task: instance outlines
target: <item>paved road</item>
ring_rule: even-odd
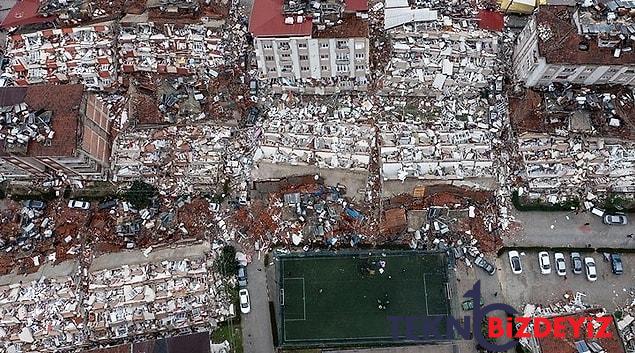
[[[273,353],[274,351],[267,290],[266,285],[266,273],[264,267],[263,260],[254,256],[254,261],[247,266],[248,282],[248,287],[251,304],[251,313],[242,316],[241,321],[243,336],[244,353]]]
[[[634,217],[629,218],[630,224],[625,226],[609,226],[603,224],[601,218],[588,212],[584,212],[577,215],[573,212],[515,212],[514,216],[523,229],[516,235],[504,238],[504,245],[509,246],[529,247],[533,246],[556,247],[586,247],[590,243],[592,248],[600,248],[605,247],[623,249],[635,249],[635,239],[626,236],[635,233]]]

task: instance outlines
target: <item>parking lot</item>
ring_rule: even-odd
[[[541,274],[538,257],[538,251],[525,251],[519,250],[522,266],[522,274],[512,274],[507,251],[502,254],[497,260],[497,274],[502,285],[502,291],[505,302],[517,308],[521,308],[525,303],[542,304],[551,304],[564,299],[563,294],[568,293],[574,296],[576,292],[581,292],[587,295],[583,300],[586,304],[596,304],[612,311],[618,306],[626,304],[631,299],[626,292],[635,286],[635,254],[621,254],[624,268],[624,274],[616,275],[611,272],[611,263],[605,260],[602,253],[580,252],[582,258],[589,256],[593,257],[596,264],[598,279],[594,282],[588,282],[583,268],[583,273],[578,275],[573,274],[571,265],[570,252],[564,252],[567,273],[566,277],[557,275],[554,266],[554,251],[548,251],[552,269],[551,274]]]

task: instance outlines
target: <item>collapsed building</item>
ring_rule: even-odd
[[[189,24],[178,23],[140,22],[130,21],[123,19],[118,40],[119,62],[124,73],[145,72],[186,75],[197,74],[201,76],[214,77],[218,75],[215,69],[224,63],[223,51],[220,47],[221,35],[217,28],[207,26],[203,23]]]
[[[0,312],[2,319],[0,323],[0,349],[4,352],[57,352],[74,348],[84,343],[86,336],[84,331],[83,314],[80,304],[80,296],[77,290],[78,284],[74,275],[48,279],[43,277],[36,280],[0,285]]]
[[[201,124],[182,127],[176,126],[157,128],[136,128],[120,133],[114,141],[112,152],[112,181],[131,181],[140,178],[161,186],[162,190],[190,192],[195,189],[208,188],[215,188],[222,184],[224,165],[224,152],[231,133],[229,128],[211,124]]]
[[[111,121],[109,115],[109,105],[95,94],[84,94],[84,87],[78,84],[73,85],[37,85],[26,87],[14,87],[0,88],[2,98],[0,102],[0,158],[3,162],[0,166],[3,178],[14,179],[23,179],[61,177],[88,180],[103,180],[107,175],[109,163],[111,134]]]
[[[109,341],[139,335],[208,325],[218,317],[208,311],[222,302],[222,296],[211,273],[208,274],[208,260],[204,257],[191,259],[165,260],[155,263],[136,265],[123,265],[117,268],[93,271],[89,274],[90,282],[88,292],[83,304],[88,316],[87,328],[90,332],[90,339],[94,341]],[[224,314],[229,316],[229,307],[224,307]]]
[[[6,54],[10,64],[6,66],[5,72],[17,86],[47,83],[53,84],[62,83],[82,83],[89,89],[102,90],[107,89],[116,83],[116,72],[114,44],[115,40],[115,33],[112,21],[98,24],[69,28],[60,28],[48,29],[27,33],[16,33],[9,36],[7,45]]]
[[[635,85],[635,23],[630,15],[635,7],[632,1],[598,1],[588,0],[579,7],[567,6],[540,6],[517,38],[513,58],[513,69],[515,77],[529,87],[544,86],[555,83]]]
[[[632,127],[632,121],[635,116],[635,105],[632,92],[625,88],[602,88],[595,89],[563,87],[544,92],[529,90],[525,96],[513,99],[510,107],[512,114],[513,127],[517,131],[518,145],[518,152],[521,158],[521,169],[518,173],[524,181],[530,196],[557,199],[561,196],[585,195],[589,192],[594,193],[635,193],[635,144],[632,140],[635,132]],[[535,101],[533,105],[524,106],[520,101]]]
[[[500,61],[498,57],[500,33],[488,29],[492,28],[501,31],[503,26],[502,15],[494,12],[486,12],[493,15],[479,17],[479,10],[469,3],[451,5],[443,1],[421,1],[391,0],[386,2],[384,10],[384,27],[390,39],[391,52],[385,71],[385,76],[381,80],[379,93],[390,95],[434,95],[440,92],[460,94],[467,90],[489,86],[498,72]]]
[[[366,0],[330,0],[326,1],[290,0],[256,0],[250,18],[249,29],[253,36],[259,77],[272,83],[274,91],[289,90],[313,94],[328,94],[343,91],[366,90],[369,65],[369,42],[368,5]]]

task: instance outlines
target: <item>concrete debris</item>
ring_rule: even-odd
[[[22,86],[39,83],[81,83],[90,89],[104,90],[111,87],[116,81],[117,75],[115,61],[115,52],[113,48],[116,36],[112,22],[106,22],[83,27],[48,29],[24,34],[17,33],[9,36],[5,56],[10,60],[10,64],[6,67],[5,72],[13,81],[15,85]]]

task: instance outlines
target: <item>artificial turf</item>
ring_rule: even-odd
[[[340,254],[324,253],[278,256],[279,284],[281,291],[281,314],[279,332],[281,346],[341,345],[360,343],[389,343],[394,341],[388,316],[448,315],[449,303],[446,292],[447,274],[447,264],[446,255],[442,253],[400,252],[378,251],[371,254],[367,252]],[[379,261],[386,261],[381,274]]]

